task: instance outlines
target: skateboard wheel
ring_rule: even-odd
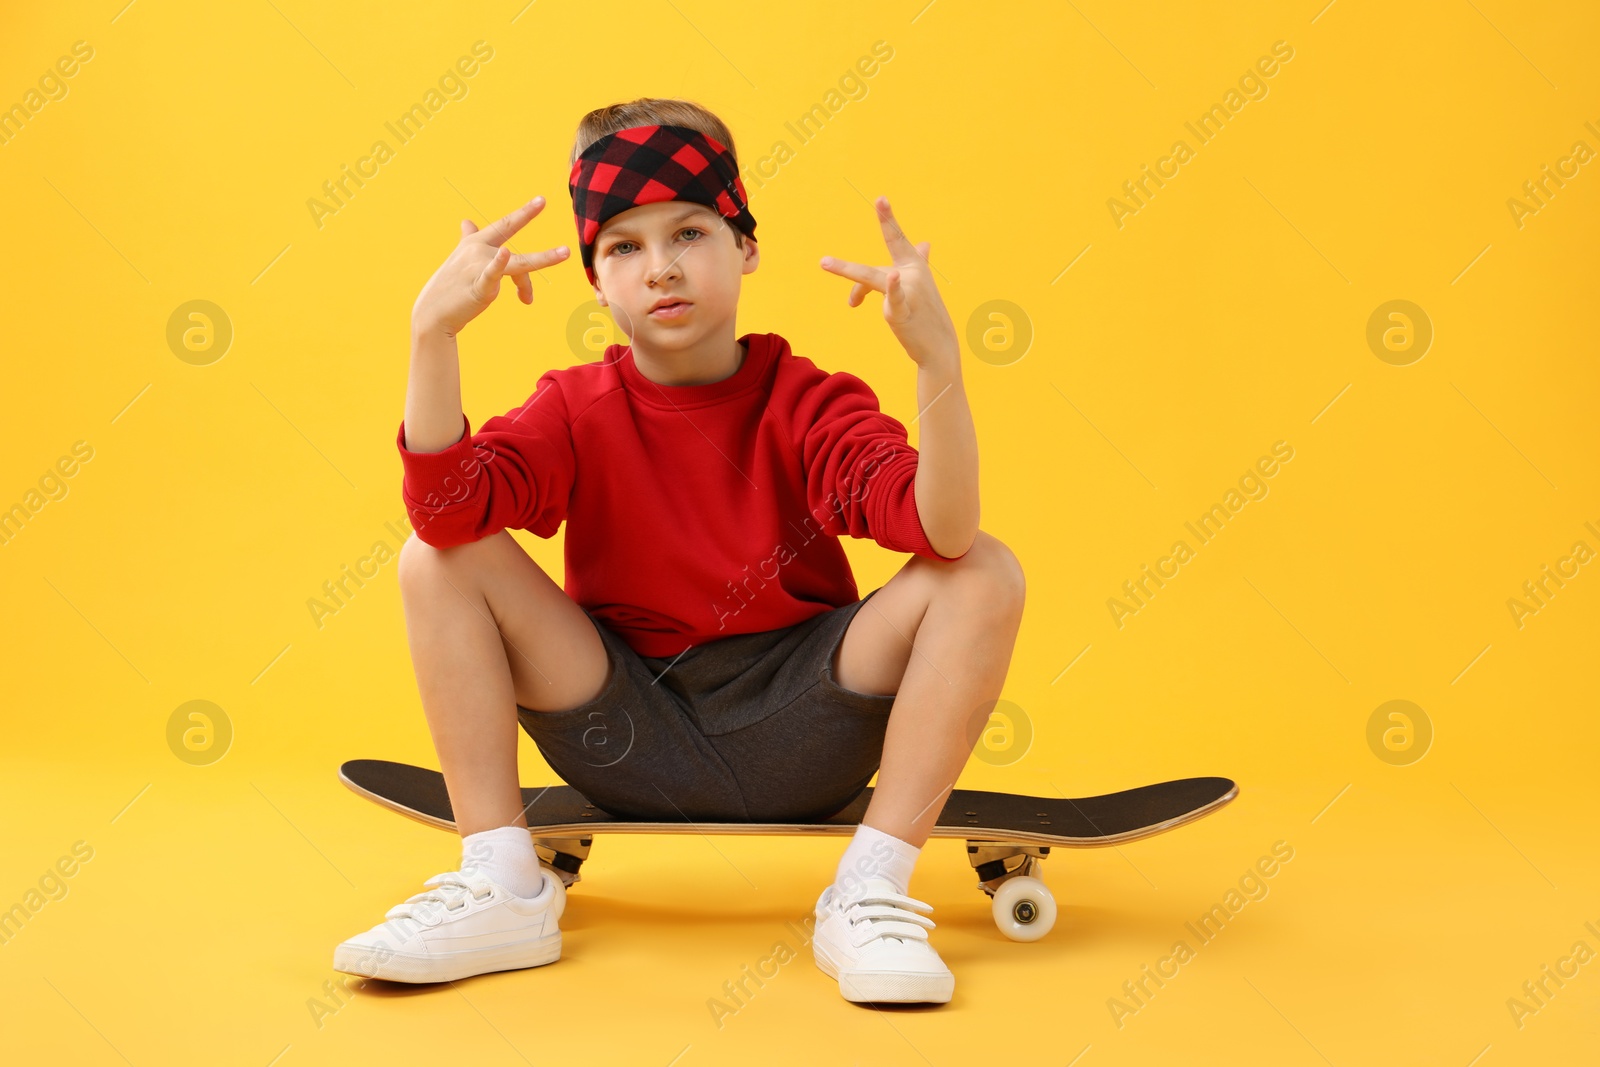
[[[1054,925],[1057,910],[1053,895],[1043,882],[1033,877],[1020,876],[1007,879],[993,894],[992,911],[997,927],[1003,935],[1012,940],[1026,942],[1038,940],[1046,935]]]

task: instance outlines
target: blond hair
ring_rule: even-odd
[[[738,160],[732,135],[725,123],[707,108],[688,100],[673,98],[641,98],[617,103],[590,111],[579,122],[569,162],[569,168],[587,148],[602,137],[620,130],[642,125],[675,125],[690,128],[716,140],[726,148],[737,174]],[[743,248],[744,234],[736,227],[732,227],[737,247]]]

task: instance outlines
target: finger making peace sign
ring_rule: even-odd
[[[849,307],[860,306],[869,290],[884,293],[883,315],[892,331],[914,361],[920,365],[931,359],[960,359],[957,333],[935,285],[929,260],[930,241],[913,245],[897,222],[886,197],[880,196],[874,204],[892,266],[876,267],[824,256],[819,264],[823,269],[854,281],[848,299]]]
[[[537,253],[514,254],[505,243],[543,209],[546,199],[540,195],[481,230],[470,220],[462,220],[460,242],[422,290],[413,308],[413,326],[441,329],[453,335],[491,304],[499,292],[501,279],[508,276],[514,280],[522,303],[531,304],[534,297],[529,273],[565,260],[571,254],[567,245]]]

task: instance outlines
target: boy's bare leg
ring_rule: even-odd
[[[596,697],[608,679],[609,658],[591,620],[506,532],[475,542],[439,550],[412,535],[402,547],[398,569],[410,648],[421,698],[461,836],[510,825],[526,826],[517,772],[518,730],[516,704],[538,711],[564,710]]]
[[[1003,543],[981,529],[970,551],[953,562],[914,557],[857,612],[839,645],[834,678],[845,689],[874,694],[895,693],[877,783],[862,823],[921,848],[928,837],[1001,692],[1020,625],[1025,585],[1021,565]]]

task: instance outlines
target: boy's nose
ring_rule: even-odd
[[[681,269],[678,264],[678,259],[681,253],[675,252],[662,252],[657,254],[657,258],[650,263],[647,278],[648,284],[652,286],[681,277]]]

